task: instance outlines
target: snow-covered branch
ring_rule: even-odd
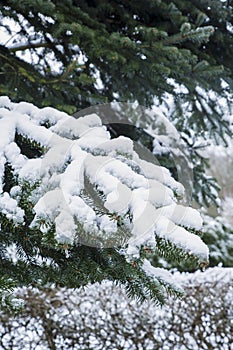
[[[202,218],[197,210],[179,204],[178,200],[184,193],[184,187],[173,178],[167,168],[142,160],[135,151],[131,139],[121,136],[113,140],[96,113],[76,119],[64,113],[48,107],[40,109],[29,103],[13,103],[6,97],[0,97],[0,206],[3,217],[13,222],[15,228],[29,220],[26,213],[27,207],[22,206],[25,188],[30,189],[27,202],[33,213],[29,226],[30,230],[38,230],[46,237],[52,234],[57,244],[85,244],[90,246],[103,248],[110,247],[119,248],[129,261],[140,258],[140,251],[143,246],[155,250],[158,239],[192,257],[200,264],[208,264],[208,249],[196,232],[200,230],[202,225]],[[34,156],[28,154],[26,145],[41,151]],[[11,185],[7,184],[6,168],[12,175],[14,180]],[[145,270],[151,275],[153,271],[148,269],[148,263]]]

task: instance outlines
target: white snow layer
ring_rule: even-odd
[[[109,237],[109,233],[116,234],[120,218],[120,225],[127,225],[132,234],[124,248],[127,256],[138,256],[142,245],[156,245],[155,236],[163,238],[189,253],[195,255],[200,262],[206,262],[208,258],[208,248],[197,235],[190,233],[188,229],[200,230],[202,223],[201,215],[194,209],[177,204],[176,195],[181,196],[184,192],[183,186],[172,178],[169,172],[166,168],[150,163],[140,158],[134,150],[132,140],[122,136],[112,139],[98,116],[93,114],[77,119],[51,108],[40,109],[27,102],[13,103],[6,97],[0,97],[0,209],[9,218],[17,222],[22,222],[24,213],[17,203],[17,197],[13,198],[13,192],[9,194],[3,191],[4,167],[6,163],[10,164],[15,174],[21,183],[27,181],[32,184],[40,180],[40,186],[31,198],[34,205],[35,216],[30,227],[37,227],[46,232],[45,228],[55,223],[55,238],[58,242],[71,244],[79,240],[79,231],[81,226],[87,232],[94,232],[103,238]],[[23,155],[15,141],[16,132],[27,138],[40,144],[44,147],[44,155],[35,159],[29,159]],[[48,128],[42,125],[46,122],[49,124]]]

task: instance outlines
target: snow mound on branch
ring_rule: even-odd
[[[197,235],[187,230],[201,230],[202,222],[200,214],[194,209],[178,204],[177,200],[184,192],[183,186],[174,179],[166,168],[148,162],[140,158],[134,150],[132,140],[122,136],[112,139],[96,113],[76,119],[52,108],[46,108],[40,109],[26,102],[12,103],[7,97],[0,97],[0,209],[15,222],[22,222],[23,216],[23,211],[17,198],[10,198],[11,194],[4,192],[4,168],[9,163],[20,185],[28,181],[29,186],[39,183],[35,191],[32,191],[31,196],[35,216],[31,223],[31,228],[39,229],[46,234],[54,224],[55,228],[54,236],[58,243],[71,244],[82,241],[82,232],[89,236],[88,243],[94,245],[101,241],[101,247],[122,245],[127,257],[139,257],[141,246],[156,247],[156,237],[173,244],[187,253],[194,256],[201,263],[205,263],[208,259],[208,248]],[[43,148],[43,154],[30,160],[22,151],[17,143],[16,134]],[[123,231],[125,235],[123,242],[118,239]]]

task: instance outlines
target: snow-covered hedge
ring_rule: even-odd
[[[230,350],[233,342],[233,268],[209,268],[206,272],[197,272],[193,274],[184,274],[174,273],[173,278],[182,285],[186,292],[183,300],[170,301],[166,307],[159,308],[150,303],[139,304],[135,301],[129,300],[124,290],[107,282],[100,285],[93,285],[82,290],[52,289],[18,289],[18,295],[25,300],[26,304],[22,314],[16,317],[9,316],[7,313],[1,312],[0,317],[0,349],[48,350],[46,349],[109,350],[206,350],[213,349]]]

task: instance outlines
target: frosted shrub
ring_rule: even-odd
[[[203,273],[187,274],[181,275],[177,273],[172,277],[181,283],[186,293],[183,299],[170,302],[165,307],[159,308],[152,303],[148,302],[140,304],[128,299],[124,289],[115,286],[108,282],[98,285],[90,286],[82,290],[52,289],[20,289],[17,294],[26,301],[23,313],[14,318],[3,311],[0,316],[1,321],[0,332],[0,346],[4,349],[26,349],[44,350],[48,349],[107,350],[145,350],[160,350],[213,349],[230,350],[233,339],[233,288],[233,269],[228,268],[212,268]]]

